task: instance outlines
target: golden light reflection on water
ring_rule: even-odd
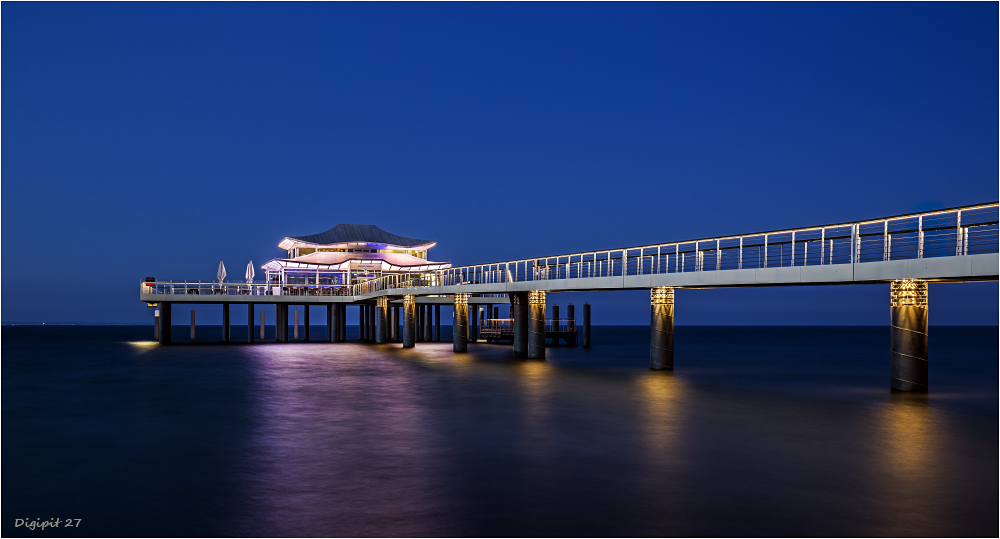
[[[905,395],[901,396],[894,395],[881,418],[888,471],[900,480],[905,480],[930,473],[935,461],[935,441],[937,437],[933,431],[935,422],[925,397]]]
[[[877,420],[881,448],[876,477],[882,500],[888,506],[884,512],[886,520],[878,525],[872,535],[923,535],[923,531],[936,524],[941,516],[936,496],[939,481],[938,470],[941,458],[939,444],[945,433],[940,432],[941,425],[937,421],[925,395],[893,394]]]
[[[141,354],[146,353],[156,348],[160,344],[156,341],[127,341],[126,343],[135,351]]]
[[[645,417],[646,443],[652,453],[661,455],[668,452],[675,452],[678,448],[678,440],[683,419],[686,388],[672,373],[662,372],[650,372],[649,374],[638,379],[639,396]]]
[[[522,413],[525,438],[534,446],[536,451],[547,450],[550,442],[548,424],[551,413],[551,404],[552,380],[554,372],[554,367],[546,362],[529,360],[513,363],[517,383],[520,388],[525,404],[519,407]]]

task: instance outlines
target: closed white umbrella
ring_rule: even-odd
[[[223,261],[220,261],[220,263],[217,274],[217,277],[221,285],[227,274],[226,271]]]
[[[253,280],[255,276],[255,271],[251,260],[247,266],[245,277],[248,284],[252,284]]]

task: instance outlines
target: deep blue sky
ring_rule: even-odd
[[[321,232],[338,223],[372,223],[398,234],[439,240],[431,258],[463,264],[850,220],[998,199],[998,5],[994,3],[566,3],[436,4],[248,3],[7,3],[2,4],[2,285],[4,322],[145,322],[153,315],[136,298],[141,277],[211,280],[221,258],[235,275],[282,253],[275,246],[283,236]],[[888,288],[873,286],[690,291],[679,294],[677,323],[888,323]],[[931,324],[997,323],[997,284],[932,285]],[[552,295],[552,303],[592,301],[596,323],[647,323],[646,292]]]

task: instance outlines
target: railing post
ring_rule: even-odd
[[[888,220],[884,221],[883,244],[883,261],[887,261],[889,256],[888,249]]]
[[[768,246],[768,235],[766,234],[764,235],[763,258],[763,268],[767,269]]]
[[[821,231],[821,238],[820,243],[821,241],[820,260],[820,265],[823,265],[824,261],[825,251],[825,227]]]
[[[956,236],[957,240],[956,249],[956,256],[962,255],[963,236],[963,232],[961,224],[961,218],[962,212],[958,210],[957,215],[957,221]]]
[[[795,231],[792,231],[791,236],[791,252],[790,267],[794,267],[795,266],[794,262],[795,256]]]
[[[738,265],[738,269],[743,269],[742,266],[742,261],[743,241],[743,237],[741,236],[739,240],[739,246]]]

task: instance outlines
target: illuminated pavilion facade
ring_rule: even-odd
[[[286,251],[288,257],[272,259],[260,267],[266,272],[268,284],[286,290],[291,287],[332,288],[354,284],[390,274],[421,273],[450,268],[451,263],[427,261],[427,251],[436,245],[435,241],[405,237],[387,232],[374,225],[340,224],[324,232],[306,236],[286,237],[278,244],[279,248]]]

